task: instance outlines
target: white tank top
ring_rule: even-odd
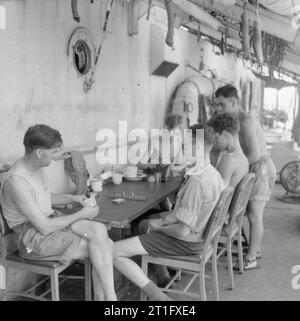
[[[20,208],[16,204],[12,202],[11,197],[7,197],[4,192],[4,188],[5,184],[9,178],[14,177],[19,177],[25,180],[27,184],[33,198],[42,215],[46,216],[46,217],[52,214],[53,210],[51,206],[51,193],[49,187],[48,181],[46,176],[42,169],[41,169],[43,177],[43,184],[40,178],[35,175],[30,173],[25,170],[20,162],[17,161],[10,170],[6,173],[4,177],[1,185],[0,200],[2,208],[3,213],[9,227],[12,228],[20,224],[27,222],[28,220]]]

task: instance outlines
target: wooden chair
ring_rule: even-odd
[[[59,301],[59,285],[71,278],[83,278],[80,276],[61,276],[60,273],[62,272],[72,264],[65,265],[57,261],[43,261],[22,259],[22,258],[18,256],[17,247],[16,233],[9,229],[2,212],[1,207],[0,208],[0,268],[2,264],[0,272],[5,274],[1,276],[2,284],[0,290],[2,290],[2,300],[6,301],[8,295],[20,296],[38,300],[47,301],[46,295],[51,292],[51,301]],[[31,288],[22,292],[12,291],[7,289],[7,271],[9,268],[17,270],[22,270],[28,272],[46,276]],[[91,299],[91,293],[92,289],[91,284],[91,268],[90,259],[85,259],[85,298],[89,302]],[[51,288],[39,295],[33,294],[37,287],[50,279]],[[62,280],[58,280],[60,276]]]
[[[187,256],[153,257],[154,256],[146,255],[142,256],[142,269],[147,276],[148,268],[148,264],[150,263],[162,265],[178,269],[175,275],[171,280],[162,290],[165,292],[180,294],[195,298],[199,298],[202,300],[206,300],[205,280],[205,267],[207,262],[212,258],[213,289],[217,300],[219,300],[218,278],[217,273],[217,246],[222,227],[225,222],[233,193],[233,189],[231,187],[227,187],[221,194],[213,212],[208,222],[204,232],[204,244],[202,252],[199,255]],[[171,289],[170,287],[181,274],[182,273],[186,273],[192,275],[191,279],[187,285],[183,290]],[[189,288],[197,277],[199,277],[200,283],[200,294],[189,292]],[[141,292],[141,301],[146,299],[145,295]]]
[[[251,173],[245,175],[241,181],[236,188],[229,208],[228,225],[225,225],[221,233],[219,241],[219,247],[218,258],[227,252],[228,270],[231,282],[231,290],[234,286],[233,266],[232,259],[232,244],[234,239],[237,239],[238,244],[238,248],[237,250],[238,254],[239,268],[240,273],[243,273],[243,247],[242,243],[243,229],[243,222],[246,209],[251,193],[254,184],[255,178],[255,174]]]

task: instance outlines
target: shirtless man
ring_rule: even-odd
[[[236,88],[230,85],[225,85],[217,90],[215,94],[215,108],[217,112],[227,112],[237,116],[240,123],[240,127],[239,140],[244,153],[247,157],[250,165],[249,172],[255,173],[256,177],[255,183],[251,194],[247,209],[247,214],[250,225],[249,249],[244,259],[244,269],[249,269],[258,268],[257,258],[261,257],[261,243],[263,235],[263,214],[266,203],[270,198],[276,177],[276,169],[272,160],[268,154],[266,143],[263,130],[259,122],[252,115],[245,112],[241,109],[241,102]]]
[[[220,173],[225,182],[229,185],[235,188],[244,176],[248,173],[249,169],[249,165],[247,157],[244,154],[239,141],[239,137],[240,125],[237,117],[231,114],[227,113],[222,113],[211,119],[208,123],[209,126],[213,128],[216,134],[216,143],[217,147],[221,152],[219,159],[215,167]]]
[[[106,227],[101,223],[93,221],[94,217],[98,215],[99,208],[85,202],[87,196],[81,195],[55,194],[50,192],[48,181],[43,168],[48,166],[61,154],[63,143],[59,132],[45,125],[36,125],[29,128],[25,134],[23,142],[25,149],[25,155],[17,161],[6,174],[2,183],[0,197],[2,210],[9,227],[18,234],[18,250],[21,257],[30,260],[56,260],[68,265],[72,260],[80,260],[90,256],[93,269],[94,296],[96,300],[117,300],[114,288],[113,267],[113,243],[108,236]],[[52,206],[59,204],[67,204],[73,202],[79,203],[84,207],[75,213],[68,215],[62,215],[53,211]]]

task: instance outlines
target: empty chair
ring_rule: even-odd
[[[183,256],[155,257],[148,255],[142,255],[142,269],[147,276],[148,266],[149,263],[158,264],[177,269],[176,275],[172,279],[163,289],[166,292],[181,294],[196,298],[200,298],[202,300],[206,300],[205,277],[205,267],[207,262],[212,258],[213,289],[217,300],[219,300],[218,280],[217,269],[217,248],[219,237],[227,216],[228,210],[233,194],[233,187],[227,187],[221,194],[208,222],[204,233],[203,250],[199,255]],[[187,285],[183,290],[171,289],[170,287],[182,272],[192,275],[191,279]],[[199,276],[200,289],[200,293],[195,293],[188,291],[193,282]],[[144,300],[145,296],[141,293],[141,299]]]

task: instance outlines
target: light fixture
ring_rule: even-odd
[[[0,29],[5,30],[6,28],[6,8],[4,6],[0,4]]]

